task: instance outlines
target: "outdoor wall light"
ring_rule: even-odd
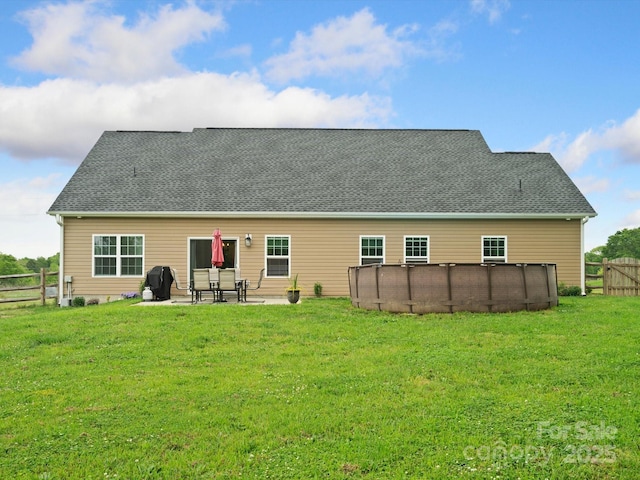
[[[250,247],[252,242],[252,235],[249,233],[247,233],[245,237],[245,243],[246,247]]]

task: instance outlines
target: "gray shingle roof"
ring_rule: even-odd
[[[478,130],[404,130],[217,128],[180,132],[109,131],[103,134],[50,208],[49,213],[137,213],[144,214],[180,212],[223,213],[281,213],[306,212],[334,214],[342,213],[567,215],[594,216],[595,211],[550,154],[526,153],[492,153]]]

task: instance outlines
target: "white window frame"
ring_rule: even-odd
[[[123,234],[121,233],[109,233],[107,234],[93,234],[91,247],[92,255],[92,262],[91,266],[93,278],[144,278],[145,274],[145,250],[146,240],[144,234],[130,233]],[[142,241],[142,251],[140,255],[123,255],[121,251],[123,237],[139,237]],[[116,237],[115,255],[97,255],[95,250],[96,244],[96,239],[102,237]],[[111,258],[115,259],[116,267],[115,275],[96,274],[96,258]],[[122,260],[125,258],[141,258],[141,270],[140,274],[131,275],[122,273]]]
[[[508,250],[507,235],[483,235],[481,241],[481,263],[507,263],[508,255]],[[504,256],[496,255],[498,256],[485,256],[485,240],[489,240],[491,239],[499,239],[503,240],[504,244]]]
[[[386,243],[386,239],[384,235],[360,235],[359,240],[359,265],[374,264],[378,263],[383,264],[385,263]],[[382,255],[370,255],[364,256],[363,253],[363,244],[362,246],[363,239],[382,239]],[[372,262],[364,263],[364,259],[375,259],[380,258],[380,262]]]
[[[404,263],[430,263],[430,248],[431,244],[429,235],[404,235]],[[412,255],[407,257],[407,242],[411,239],[426,240],[427,244],[426,246],[427,250],[426,256],[416,256]],[[414,248],[413,244],[411,247]]]
[[[265,278],[291,278],[291,235],[279,234],[266,234],[265,237]],[[287,255],[269,255],[269,247],[268,243],[270,238],[287,238]],[[287,275],[277,275],[269,274],[269,268],[268,263],[269,259],[276,259],[280,260],[285,259],[287,260]]]

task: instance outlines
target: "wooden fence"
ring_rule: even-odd
[[[640,296],[640,260],[632,258],[622,258],[611,260],[604,258],[601,263],[595,262],[585,262],[585,266],[599,266],[602,270],[602,274],[586,274],[586,280],[595,279],[602,279],[603,285],[603,295],[620,296]]]
[[[57,278],[60,272],[48,272],[43,268],[40,273],[24,274],[4,275],[0,276],[0,283],[4,280],[18,279],[39,278],[38,284],[20,286],[0,287],[0,294],[7,292],[32,291],[37,290],[39,296],[24,296],[18,295],[5,298],[0,298],[0,303],[35,301],[40,301],[41,305],[45,305],[47,298],[57,298],[58,294],[58,283]],[[50,278],[55,277],[55,283],[51,283]]]

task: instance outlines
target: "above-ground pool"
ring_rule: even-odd
[[[365,309],[412,313],[451,313],[459,311],[480,312],[499,312],[546,309],[558,305],[556,264],[492,264],[462,264],[446,263],[442,264],[379,264],[350,267],[348,272],[351,301],[353,306]]]

